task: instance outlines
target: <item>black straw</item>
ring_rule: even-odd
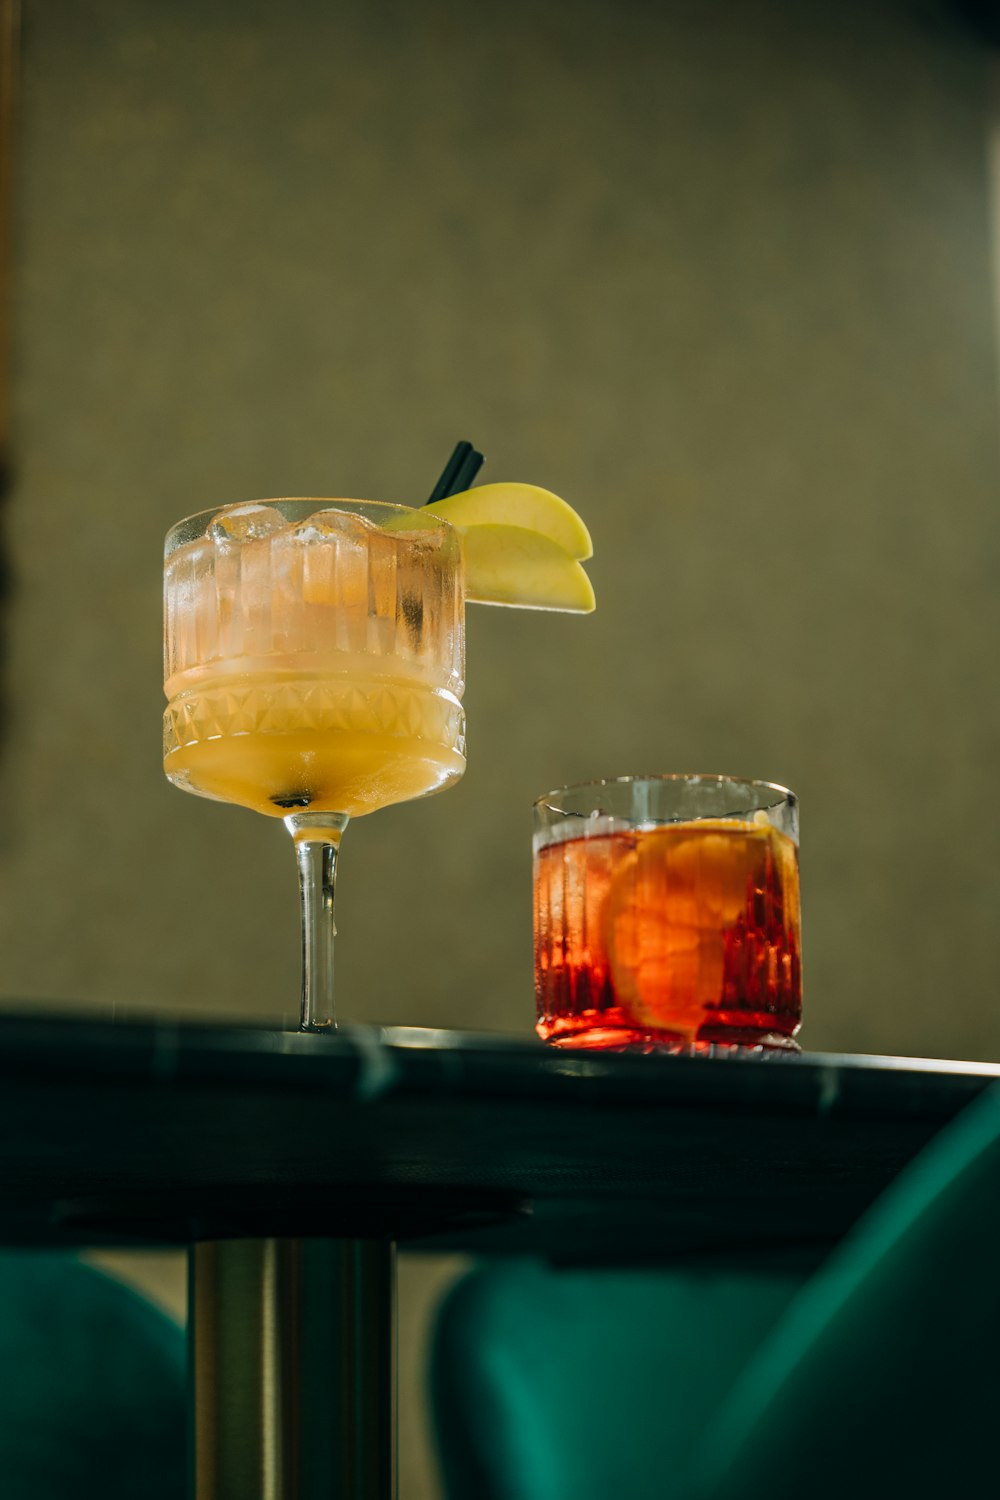
[[[463,441],[457,444],[447,464],[426,503],[429,504],[454,494],[460,493],[470,487],[473,480],[484,462],[484,457],[469,442]]]

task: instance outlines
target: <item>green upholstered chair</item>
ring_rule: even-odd
[[[790,1278],[661,1272],[558,1272],[536,1264],[501,1264],[469,1274],[446,1299],[437,1326],[431,1377],[441,1460],[448,1500],[726,1500],[843,1499],[845,1494],[933,1497],[997,1492],[997,1463],[986,1435],[1000,1402],[1000,1280],[993,1266],[1000,1246],[1000,1093],[993,1089],[939,1136],[897,1180],[820,1270],[801,1286]]]
[[[886,1494],[918,1500],[1000,1493],[1000,1456],[991,1437],[1000,1401],[1000,1090],[996,1085],[940,1134],[886,1193],[802,1293],[744,1369],[725,1404],[709,1423],[694,1472],[693,1494],[719,1500],[785,1500],[808,1493],[810,1500]]]
[[[800,1281],[790,1276],[602,1271],[556,1271],[535,1262],[502,1262],[466,1276],[448,1295],[437,1322],[432,1363],[433,1407],[446,1492],[450,1500],[631,1500],[681,1494],[679,1476],[687,1473],[708,1416],[725,1396],[749,1356],[786,1308]]]
[[[4,1500],[177,1500],[184,1497],[187,1471],[184,1331],[134,1291],[68,1254],[0,1251],[0,1493]]]

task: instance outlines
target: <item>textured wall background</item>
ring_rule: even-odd
[[[18,184],[15,399],[18,483],[8,520],[17,587],[10,622],[10,729],[2,766],[0,985],[10,1004],[77,1005],[104,1013],[292,1019],[298,982],[294,862],[280,826],[174,792],[159,775],[161,540],[170,522],[212,503],[277,494],[357,494],[420,501],[459,436],[488,452],[486,478],[529,478],[569,497],[592,525],[599,613],[585,620],[474,609],[469,618],[470,771],[459,789],[349,829],[342,865],[340,995],[345,1019],[527,1031],[531,1028],[529,806],[534,794],[567,780],[634,770],[717,769],[784,780],[802,795],[807,1047],[1000,1058],[994,939],[1000,868],[994,793],[998,750],[997,405],[985,160],[987,54],[928,5],[735,0],[711,7],[602,0],[423,1],[108,0],[27,2]],[[411,1495],[431,1484],[416,1448]],[[418,1322],[427,1299],[418,1275],[410,1285]]]

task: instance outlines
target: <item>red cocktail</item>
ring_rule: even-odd
[[[554,793],[536,805],[534,912],[538,1033],[553,1044],[583,1048],[635,1046],[686,1050],[712,1044],[792,1048],[801,1017],[801,942],[796,803],[784,789],[728,777],[627,778]]]

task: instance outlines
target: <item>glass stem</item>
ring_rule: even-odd
[[[342,814],[303,811],[286,816],[283,821],[294,841],[299,878],[302,949],[302,981],[300,1030],[306,1032],[333,1031],[336,1027],[334,1004],[334,940],[336,931],[334,916],[335,880],[340,841],[349,818]]]

